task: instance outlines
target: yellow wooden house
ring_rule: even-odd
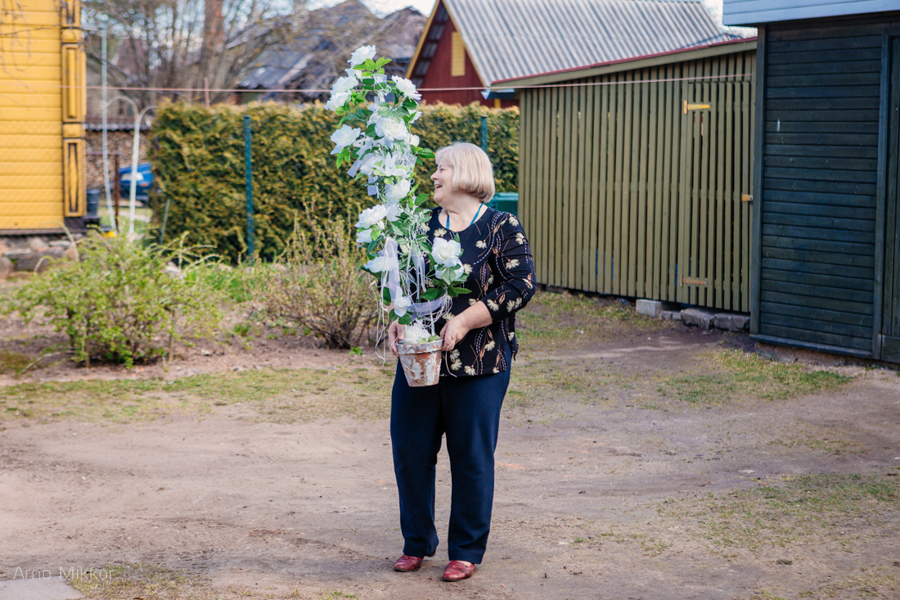
[[[85,149],[84,126],[86,99],[86,69],[80,0],[0,0],[0,235],[17,235],[56,232],[64,228],[81,229],[85,206]]]

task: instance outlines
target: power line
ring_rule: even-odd
[[[755,72],[666,78],[634,79],[611,81],[598,81],[528,85],[520,86],[512,84],[508,87],[491,89],[498,92],[526,89],[546,89],[580,87],[593,87],[636,84],[678,82],[753,77]],[[270,89],[210,88],[174,88],[152,87],[127,87],[113,86],[115,90],[124,91],[173,93],[194,93],[199,94],[204,92],[225,93],[257,93],[261,94],[300,93],[330,93],[330,89],[307,88],[291,89],[286,88]],[[67,89],[73,88],[91,90],[101,90],[103,86],[69,86],[61,84],[45,84],[30,82],[20,82],[6,81],[4,85],[19,83],[24,87],[32,88]],[[428,93],[459,91],[485,91],[485,86],[420,88],[417,92]]]

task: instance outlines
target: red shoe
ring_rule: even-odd
[[[416,557],[408,556],[404,554],[394,564],[394,570],[400,572],[410,572],[417,571],[423,563],[424,557]]]
[[[463,561],[453,560],[446,567],[443,574],[443,580],[448,582],[459,581],[471,577],[475,570],[475,565]]]

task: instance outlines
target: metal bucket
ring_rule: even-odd
[[[424,387],[438,384],[439,380],[442,355],[441,348],[444,341],[440,339],[430,342],[409,344],[398,340],[397,349],[401,364],[409,386],[414,387]]]

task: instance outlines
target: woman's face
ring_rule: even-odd
[[[434,185],[434,199],[437,204],[443,206],[443,201],[447,199],[452,192],[452,183],[453,167],[441,161],[437,166],[435,173],[430,177]]]

